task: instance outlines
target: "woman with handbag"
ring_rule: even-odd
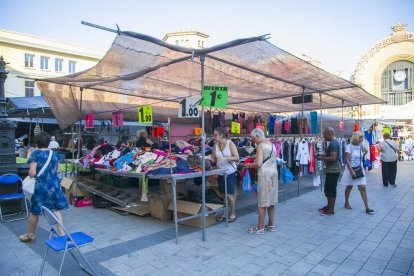
[[[266,139],[263,130],[256,128],[251,133],[252,140],[257,145],[255,161],[252,163],[245,164],[245,169],[256,168],[258,177],[257,184],[258,214],[258,222],[257,226],[248,229],[248,233],[255,234],[264,234],[265,230],[266,229],[272,232],[275,231],[274,221],[275,207],[278,201],[278,174],[276,160],[276,151],[275,146]],[[268,222],[265,226],[265,217],[267,211],[268,217]]]
[[[237,149],[235,145],[231,140],[227,139],[227,134],[226,129],[220,127],[216,127],[213,133],[214,142],[216,142],[213,148],[212,161],[217,164],[218,168],[227,170],[227,176],[226,180],[227,184],[227,195],[231,209],[231,213],[229,219],[230,224],[236,220],[236,185],[237,179],[236,174],[237,168],[237,164],[239,161],[239,155]],[[220,194],[224,195],[225,193],[224,179],[223,176],[218,176],[218,182],[219,190]],[[219,221],[225,221],[225,215],[217,219]]]
[[[398,157],[397,148],[398,146],[395,140],[391,140],[391,136],[388,132],[383,134],[384,141],[380,141],[381,163],[383,187],[387,187],[389,185],[396,188],[395,182],[397,171],[397,161]]]
[[[364,203],[366,212],[367,214],[371,214],[375,211],[369,208],[368,203],[366,188],[366,179],[363,167],[363,160],[367,150],[363,147],[362,143],[365,135],[361,131],[357,131],[353,133],[351,138],[351,142],[347,145],[345,153],[346,163],[342,178],[342,183],[346,185],[345,194],[345,208],[348,209],[352,209],[352,208],[349,202],[349,197],[351,192],[354,185],[357,185]]]
[[[29,177],[36,177],[34,190],[30,202],[30,213],[27,234],[20,235],[19,239],[23,242],[31,242],[35,240],[35,232],[38,221],[38,216],[41,215],[41,205],[51,209],[63,224],[63,220],[59,210],[69,209],[69,206],[67,200],[61,188],[58,174],[60,170],[58,162],[58,153],[47,149],[50,142],[50,135],[45,132],[41,132],[35,136],[35,142],[40,149],[33,151],[28,161],[30,165],[29,170]],[[60,228],[60,235],[64,235]]]

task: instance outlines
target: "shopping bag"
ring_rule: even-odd
[[[282,183],[287,184],[291,183],[293,181],[294,177],[293,175],[288,168],[284,167],[283,166],[280,170],[281,178]]]
[[[251,193],[252,189],[253,191],[252,178],[251,180],[249,172],[246,168],[245,173],[245,174],[243,178],[242,187],[242,191],[245,193]]]
[[[22,184],[22,188],[27,198],[30,198],[34,192],[35,186],[36,178],[28,176],[23,180]]]

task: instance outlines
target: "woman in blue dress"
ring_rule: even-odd
[[[41,206],[44,206],[55,212],[54,213],[63,224],[63,220],[59,210],[68,209],[69,207],[68,203],[60,185],[58,174],[60,170],[58,162],[58,154],[53,152],[52,158],[42,174],[36,179],[35,189],[30,202],[30,213],[27,234],[20,235],[19,239],[23,242],[31,242],[35,240],[35,232],[39,217],[37,216],[41,215]],[[48,148],[50,140],[50,135],[45,132],[40,132],[35,138],[36,145],[39,149],[32,152],[28,162],[30,164],[29,173],[29,177],[35,177],[42,168],[45,163],[47,162],[50,150]],[[63,231],[59,229],[60,235],[64,235]]]

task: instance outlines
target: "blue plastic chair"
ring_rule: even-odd
[[[59,271],[59,275],[61,275],[62,270],[67,251],[69,252],[84,271],[91,275],[97,275],[94,269],[80,250],[80,247],[88,244],[93,242],[94,238],[82,232],[69,233],[66,229],[61,223],[53,212],[42,205],[41,209],[44,216],[51,228],[49,239],[45,241],[47,247],[45,255],[41,266],[40,275],[42,274],[49,249],[51,249],[57,252],[63,252],[63,255]],[[75,255],[70,251],[75,249],[82,260],[86,263],[90,270],[86,269]],[[65,232],[65,236],[58,236],[58,226]]]
[[[24,193],[19,193],[19,188],[22,184],[22,180],[18,175],[14,174],[5,174],[0,177],[0,184],[2,192],[0,192],[0,217],[1,221],[6,222],[14,221],[28,218],[28,208],[26,199]],[[10,202],[9,203],[8,209],[12,209],[10,206],[13,201],[20,201],[20,207],[17,212],[13,211],[7,212],[7,208],[2,208],[2,204],[6,202]],[[24,217],[20,216],[16,218],[6,220],[5,217],[12,216],[20,215],[25,212],[26,213]]]

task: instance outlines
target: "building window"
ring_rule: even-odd
[[[34,55],[30,54],[25,54],[25,67],[28,68],[33,68],[34,66],[33,59],[34,61]]]
[[[387,66],[387,67],[383,72],[381,80],[381,97],[386,101],[388,105],[405,105],[413,100],[413,95],[414,63],[407,61],[397,61]]]
[[[49,61],[49,57],[41,56],[40,59],[40,69],[43,70],[47,70],[50,68],[48,67]]]
[[[76,61],[69,61],[69,73],[75,73],[76,71]]]
[[[63,70],[63,60],[61,59],[55,59],[55,71],[58,72],[62,72]]]
[[[177,46],[179,45],[179,40],[177,40],[175,41]]]
[[[33,97],[34,95],[34,81],[25,80],[25,96],[28,97]]]

